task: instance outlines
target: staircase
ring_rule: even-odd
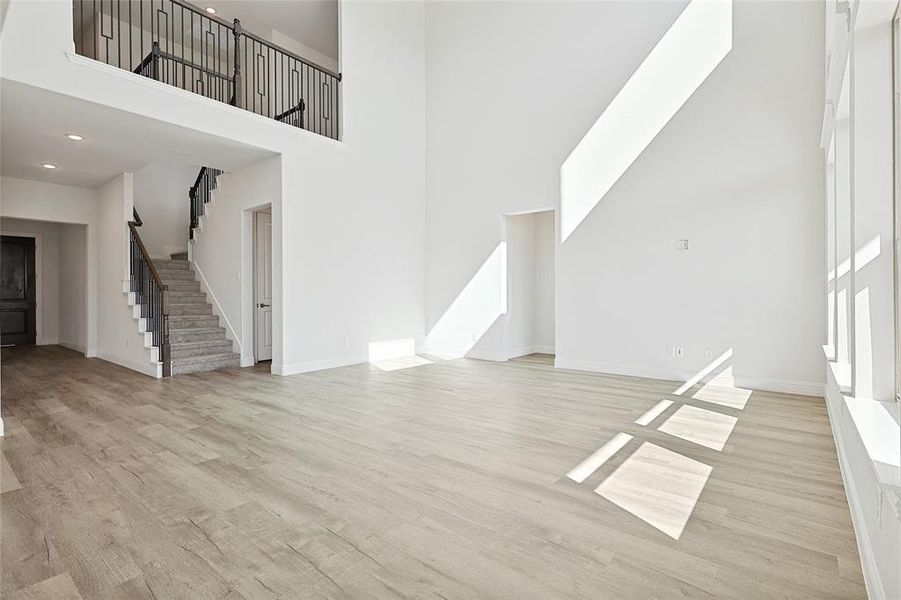
[[[240,355],[234,352],[232,342],[226,338],[224,328],[220,327],[218,317],[212,314],[212,307],[200,287],[186,255],[174,255],[170,260],[153,259],[154,264],[163,282],[168,288],[169,312],[169,327],[171,354],[171,375],[175,375],[240,366]]]

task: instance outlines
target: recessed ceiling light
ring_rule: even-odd
[[[215,9],[211,7],[207,7],[206,10],[207,12],[211,14],[215,14],[216,12],[216,10]]]
[[[57,168],[56,165],[49,163],[43,163],[42,166],[43,168],[48,169],[55,169]]]
[[[66,133],[66,137],[70,140],[75,141],[81,141],[84,139],[83,136],[77,134],[71,133],[67,134]]]

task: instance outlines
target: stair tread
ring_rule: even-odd
[[[231,347],[232,341],[225,339],[215,339],[211,340],[199,340],[179,342],[174,342],[169,345],[174,349],[182,349],[195,348],[207,346],[215,346],[228,344]]]
[[[224,333],[225,329],[221,327],[206,327],[184,328],[176,328],[170,327],[170,334],[183,334],[187,333],[202,334],[215,333],[220,331]]]
[[[236,353],[231,352],[227,353],[218,353],[204,354],[178,358],[172,358],[172,365],[178,365],[193,364],[197,363],[214,362],[227,360],[240,359],[240,356]]]

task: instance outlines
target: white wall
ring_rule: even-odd
[[[36,275],[36,285],[40,287],[40,293],[37,299],[36,314],[38,320],[36,343],[40,345],[58,343],[60,330],[60,229],[57,224],[43,221],[3,218],[0,221],[0,231],[5,235],[26,234],[27,237],[35,237],[37,270]]]
[[[97,301],[96,297],[97,273],[97,216],[98,194],[95,190],[6,177],[1,177],[0,182],[0,214],[4,219],[13,218],[71,224],[84,228],[87,259],[84,263],[86,271],[84,275],[83,332],[84,338],[81,343],[87,356],[97,356]],[[69,331],[63,328],[58,334],[61,342],[74,342],[69,337]],[[63,248],[67,249],[71,240],[67,237],[68,227],[63,227]],[[63,291],[67,299],[70,288],[63,283]],[[72,257],[66,255],[65,260],[69,261]]]
[[[253,247],[252,210],[265,205],[278,205],[281,201],[281,158],[275,157],[237,171],[220,175],[217,189],[213,194],[213,201],[207,204],[206,211],[190,249],[190,256],[199,279],[229,337],[236,345],[235,351],[240,353],[245,366],[253,364],[254,353],[253,320]]]
[[[144,346],[144,335],[139,332],[132,308],[128,303],[126,287],[129,276],[129,233],[127,222],[132,218],[133,202],[133,175],[125,172],[101,187],[98,192],[98,229],[97,296],[98,314],[101,320],[98,325],[98,356],[103,359],[152,376],[159,376],[159,369],[155,363],[151,363],[151,351]]]
[[[533,322],[534,314],[535,280],[534,249],[534,217],[530,214],[506,217],[507,271],[507,313],[502,322],[505,327],[506,339],[506,352],[504,358],[512,358],[532,353],[534,344]]]
[[[337,58],[329,56],[315,50],[309,46],[290,36],[276,29],[273,29],[268,39],[276,45],[288,50],[302,57],[336,73],[340,72]]]
[[[152,257],[168,259],[171,254],[187,250],[190,209],[188,190],[193,185],[199,171],[199,166],[165,162],[154,162],[134,173],[134,198],[135,206],[144,224],[140,229],[141,237]]]
[[[72,48],[72,4],[63,0],[38,3],[15,0],[10,5],[0,45],[2,77],[218,136],[226,143],[248,144],[282,155],[282,205],[273,205],[273,244],[275,354],[282,345],[282,360],[273,364],[275,372],[288,373],[367,360],[369,342],[410,338],[420,346],[424,337],[422,313],[425,284],[424,238],[425,152],[425,15],[423,2],[343,2],[341,6],[342,108],[342,144],[312,134],[71,54]],[[32,34],[42,30],[40,43]]]
[[[533,250],[535,270],[534,277],[533,336],[533,344],[536,352],[555,353],[555,241],[556,237],[555,214],[552,210],[533,214],[534,223]]]
[[[824,309],[819,304],[823,286],[823,162],[818,150],[823,62],[822,6],[816,3],[739,3],[734,5],[732,50],[568,240],[557,249],[556,350],[560,366],[680,379],[704,366],[708,347],[715,356],[734,346],[736,375],[747,385],[811,393],[821,392]],[[679,15],[685,3],[432,3],[427,4],[428,108],[428,263],[427,328],[434,326],[499,241],[498,216],[557,204],[561,163]],[[667,345],[683,345],[686,356],[680,360],[667,354]],[[676,239],[691,238],[692,250],[676,253]]]
[[[88,272],[87,227],[82,225],[59,224],[59,246],[60,254],[59,295],[59,344],[83,353],[87,350],[87,324]]]

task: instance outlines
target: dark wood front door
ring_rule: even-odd
[[[0,345],[12,345],[35,344],[36,337],[35,246],[35,240],[31,238],[8,236],[1,236],[0,241]]]

